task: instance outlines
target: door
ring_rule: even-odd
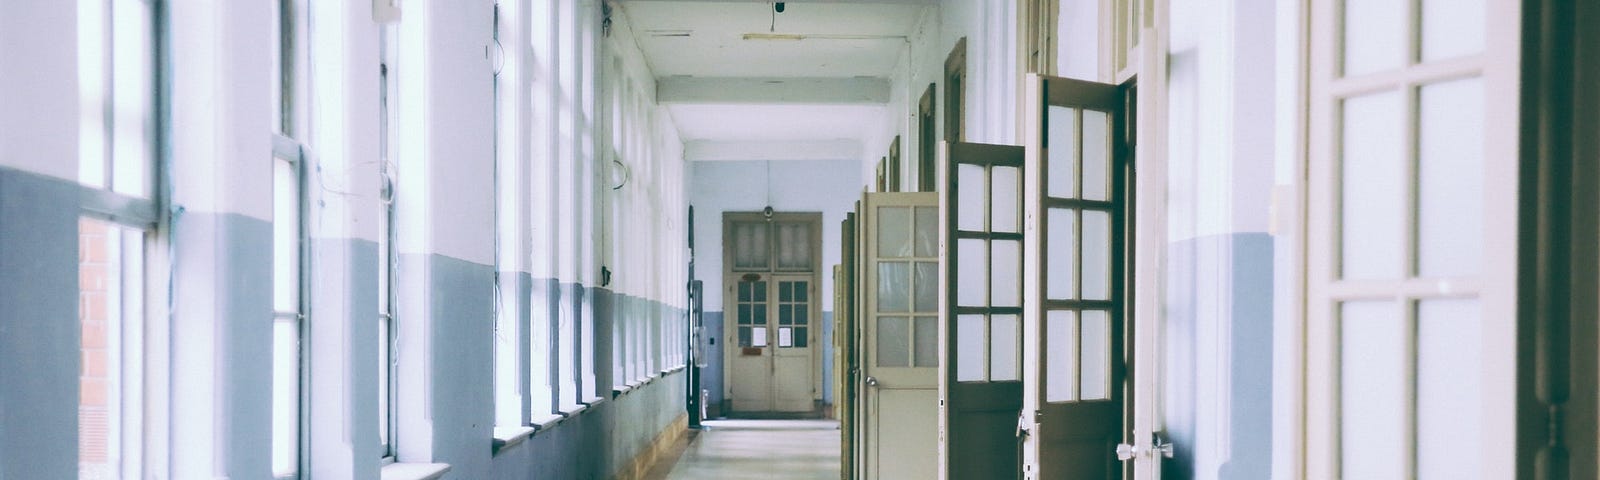
[[[818,369],[815,323],[819,317],[816,286],[818,282],[817,250],[820,214],[775,213],[769,218],[761,213],[739,214],[729,213],[725,219],[725,311],[733,318],[725,323],[724,337],[734,341],[725,342],[725,363],[727,370],[726,395],[733,413],[814,412],[818,395]]]
[[[846,480],[854,479],[858,461],[856,440],[859,429],[859,416],[856,407],[859,367],[857,360],[855,310],[856,247],[856,213],[850,211],[841,225],[841,264],[835,268],[835,324],[834,331],[835,365],[835,402],[840,422],[841,442],[841,479]]]
[[[959,143],[941,143],[946,157],[941,250],[945,275],[942,332],[945,366],[940,369],[941,426],[942,478],[1016,478],[1018,471],[1017,419],[1022,403],[1021,347],[1023,222],[1021,213],[1024,147]]]
[[[1028,148],[1025,167],[1024,330],[1023,413],[1018,427],[1023,430],[1023,477],[1030,479],[1120,479],[1124,471],[1117,457],[1117,445],[1124,439],[1127,390],[1124,380],[1128,369],[1125,353],[1127,289],[1125,285],[1126,251],[1127,165],[1122,113],[1123,94],[1117,86],[1049,77],[1030,77],[1029,94],[1032,121],[1026,133]]]
[[[940,277],[938,266],[938,199],[935,193],[867,193],[862,216],[866,239],[860,255],[865,258],[865,280],[863,284],[865,341],[864,390],[867,405],[866,428],[866,478],[881,480],[934,478],[937,470],[937,440],[938,304]]]

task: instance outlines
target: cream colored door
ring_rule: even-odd
[[[1520,1],[1406,2],[1347,0],[1310,2],[1306,73],[1307,138],[1303,176],[1305,180],[1304,333],[1304,374],[1291,379],[1303,382],[1303,432],[1279,443],[1281,449],[1304,452],[1279,462],[1297,467],[1285,473],[1304,478],[1389,479],[1514,478],[1516,393],[1518,102]]]
[[[947,283],[943,284],[942,368],[939,387],[941,401],[941,478],[961,479],[972,478],[1000,479],[1017,478],[1019,471],[1016,421],[1022,404],[1021,327],[1022,301],[1022,191],[1024,152],[1023,147],[961,143],[942,143],[946,183],[943,194],[942,262]]]
[[[777,213],[770,219],[758,214],[728,214],[725,220],[725,287],[725,343],[726,393],[732,413],[810,412],[815,409],[818,390],[816,383],[820,366],[816,346],[819,316],[816,268],[819,214]]]
[[[941,281],[938,265],[938,198],[936,193],[868,193],[863,203],[864,248],[863,317],[866,334],[863,370],[865,403],[866,478],[882,480],[935,478],[937,468],[937,441],[938,303]]]

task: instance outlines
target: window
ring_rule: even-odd
[[[495,163],[494,182],[495,198],[495,260],[496,266],[495,287],[494,373],[495,425],[499,427],[517,427],[523,424],[519,361],[521,354],[520,307],[521,233],[521,155],[518,148],[519,128],[517,109],[521,97],[518,92],[516,55],[507,54],[495,75],[494,92],[496,99]],[[497,3],[495,7],[495,41],[500,44],[510,43],[514,48],[517,35],[507,22],[516,17],[513,3]]]
[[[78,233],[80,350],[78,453],[80,478],[144,478],[146,425],[163,419],[147,417],[145,363],[159,364],[164,352],[146,352],[145,334],[153,309],[146,300],[164,295],[164,283],[151,282],[150,263],[162,206],[157,172],[159,83],[154,7],[146,0],[79,0],[78,50],[80,97],[80,183],[86,187]]]
[[[947,58],[945,65],[945,122],[944,139],[950,142],[959,142],[964,141],[964,91],[966,83],[966,37],[959,39]]]
[[[918,186],[918,191],[925,192],[936,191],[936,148],[937,141],[935,129],[936,122],[934,101],[936,88],[936,84],[930,83],[919,101],[918,114],[918,168],[917,172]]]
[[[885,191],[892,192],[897,192],[901,191],[901,182],[902,174],[900,148],[900,136],[896,136],[893,140],[890,146],[885,169],[887,188]]]

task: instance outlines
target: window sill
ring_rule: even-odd
[[[560,414],[567,418],[574,417],[588,409],[588,405],[583,404],[579,404],[574,406],[563,407],[560,411]]]
[[[393,463],[383,467],[381,471],[381,480],[438,480],[451,469],[450,465],[439,463]]]
[[[582,403],[588,408],[592,408],[602,403],[606,400],[604,397],[595,396],[585,399]]]
[[[564,415],[550,414],[539,418],[536,418],[531,421],[531,427],[535,429],[536,432],[546,430],[556,425],[566,418]]]
[[[502,450],[520,443],[528,438],[536,430],[532,427],[495,427],[493,430],[493,451],[497,453]]]

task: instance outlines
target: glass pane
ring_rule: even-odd
[[[804,302],[808,301],[808,297],[809,283],[805,281],[798,281],[796,282],[792,282],[793,286],[793,295],[796,302]]]
[[[1423,61],[1432,61],[1475,54],[1483,51],[1485,39],[1485,17],[1486,9],[1484,0],[1423,0],[1421,4],[1422,30],[1421,40],[1422,56]]]
[[[1483,439],[1478,422],[1469,420],[1482,418],[1482,408],[1479,401],[1483,392],[1480,379],[1483,360],[1479,302],[1475,299],[1449,299],[1445,300],[1425,300],[1418,303],[1417,376],[1417,473],[1419,478],[1458,479],[1480,478],[1473,463],[1459,461],[1461,452],[1479,452]]]
[[[1404,246],[1406,165],[1402,148],[1404,133],[1402,126],[1403,106],[1398,91],[1347,99],[1344,103],[1343,134],[1342,236],[1343,278],[1351,279],[1398,278],[1402,271],[1401,255]]]
[[[939,366],[937,321],[936,317],[915,317],[915,351],[914,366],[919,367],[935,367]]]
[[[990,231],[999,232],[1019,232],[1018,224],[1021,213],[1020,205],[1021,187],[1020,169],[1015,167],[1004,167],[998,166],[992,168],[991,209],[991,226]]]
[[[793,321],[793,305],[785,304],[779,306],[779,315],[780,325],[792,325]]]
[[[1048,106],[1047,111],[1047,122],[1048,128],[1046,141],[1048,146],[1048,196],[1072,199],[1076,194],[1077,145],[1076,110],[1059,106]]]
[[[792,282],[779,282],[778,286],[779,288],[779,302],[792,302]]]
[[[1344,75],[1362,74],[1399,67],[1404,60],[1408,50],[1405,3],[1391,0],[1344,0]]]
[[[766,325],[768,322],[767,305],[763,304],[753,305],[753,317],[752,322],[756,325]]]
[[[1012,314],[991,315],[990,360],[990,381],[1014,381],[1020,379],[1020,328],[1018,317]]]
[[[104,1],[79,0],[77,8],[78,21],[84,28],[77,28],[77,52],[80,120],[78,132],[79,162],[79,182],[86,186],[98,189],[107,187],[107,107],[110,100],[108,80],[105,64],[109,52],[105,51],[107,32],[102,28],[86,28],[92,26],[105,25],[108,14]]]
[[[986,323],[983,315],[966,314],[957,316],[956,335],[957,381],[981,381],[986,380],[985,370],[986,334]]]
[[[113,118],[113,190],[120,193],[144,197],[150,196],[150,174],[154,160],[155,135],[154,98],[154,53],[152,16],[148,2],[141,0],[116,0],[113,4]]]
[[[379,391],[378,396],[379,430],[380,444],[387,446],[389,442],[389,416],[390,362],[391,345],[389,333],[389,318],[379,318],[378,337],[380,343],[378,351],[378,371],[379,378],[378,385]],[[542,360],[542,357],[535,356],[536,361]],[[534,342],[535,350],[539,344]],[[390,452],[384,451],[386,455]]]
[[[1419,91],[1418,172],[1418,273],[1427,277],[1471,276],[1478,273],[1482,254],[1483,220],[1483,146],[1484,122],[1482,101],[1484,97],[1480,78],[1473,78],[1424,86]]]
[[[752,309],[751,305],[746,304],[742,304],[738,306],[737,318],[738,324],[743,325],[753,324]]]
[[[878,207],[877,215],[878,227],[877,233],[878,255],[885,258],[900,258],[912,256],[912,212],[911,207]]]
[[[293,319],[280,319],[273,324],[273,350],[272,447],[271,455],[272,469],[275,475],[293,474],[297,466],[299,412],[299,387],[298,322]]]
[[[767,224],[763,222],[735,222],[733,235],[735,268],[765,268],[769,266],[768,256],[769,246]]]
[[[768,294],[768,285],[766,281],[753,282],[752,290],[754,302],[766,302]]]
[[[747,302],[751,300],[752,295],[750,282],[738,282],[738,301],[743,302]]]
[[[910,333],[907,318],[903,317],[879,316],[876,321],[877,331],[876,343],[877,367],[910,367]]]
[[[939,234],[938,209],[934,207],[915,207],[915,256],[929,258],[938,256],[937,248]]]
[[[125,299],[137,304],[139,283],[142,275],[139,237],[133,237],[124,245],[122,229],[108,223],[82,218],[79,223],[79,275],[80,365],[78,419],[78,447],[80,478],[115,478],[120,467],[116,453],[122,448],[131,446],[119,441],[124,437],[122,407],[124,403],[124,392],[136,386],[123,384],[123,334],[136,335],[139,323],[134,305],[124,304]]]
[[[1077,211],[1069,209],[1049,209],[1047,213],[1047,230],[1046,248],[1047,266],[1046,276],[1047,300],[1068,300],[1076,298],[1075,269],[1077,251],[1076,247]]]
[[[958,229],[968,231],[985,231],[985,214],[987,194],[987,186],[983,167],[969,164],[957,164],[957,203],[956,208]]]
[[[1076,399],[1075,392],[1077,356],[1076,349],[1076,311],[1051,311],[1047,313],[1046,324],[1045,368],[1046,380],[1046,402],[1072,401]]]
[[[910,311],[910,266],[908,262],[878,262],[877,312],[905,312]]]
[[[1344,478],[1405,478],[1404,468],[1409,452],[1406,440],[1408,427],[1405,411],[1406,390],[1410,382],[1407,364],[1406,332],[1395,303],[1386,301],[1345,302],[1341,309],[1340,342],[1340,435],[1343,440],[1341,464]]]
[[[803,326],[808,324],[808,305],[802,303],[794,306],[794,324],[796,325]]]
[[[778,240],[778,269],[808,270],[812,268],[811,234],[811,225],[807,223],[780,223],[776,225]]]
[[[1110,218],[1108,212],[1098,211],[1083,211],[1083,237],[1082,266],[1083,298],[1087,300],[1110,300],[1110,266],[1111,258]]]
[[[986,289],[988,281],[988,254],[985,241],[978,239],[957,239],[957,264],[955,284],[957,292],[957,305],[962,306],[986,306]]]
[[[1110,180],[1109,175],[1111,155],[1111,135],[1109,115],[1103,111],[1083,110],[1083,198],[1090,200],[1109,200],[1109,190]]]
[[[751,347],[753,343],[752,340],[752,327],[746,326],[741,326],[738,330],[740,347]]]
[[[808,328],[804,327],[797,327],[795,330],[795,348],[805,348],[809,346]]]
[[[300,257],[299,198],[300,194],[295,167],[288,161],[278,159],[273,162],[274,167],[273,222],[273,262],[274,266],[273,309],[282,312],[299,312],[300,287]]]
[[[1021,307],[1021,242],[1014,240],[996,240],[990,243],[992,247],[991,284],[991,306],[1004,307]]]
[[[1110,398],[1112,332],[1108,312],[1096,310],[1082,311],[1082,320],[1080,390],[1082,400],[1101,400]]]
[[[915,312],[937,312],[940,287],[938,280],[938,264],[934,262],[917,262],[915,266]]]

